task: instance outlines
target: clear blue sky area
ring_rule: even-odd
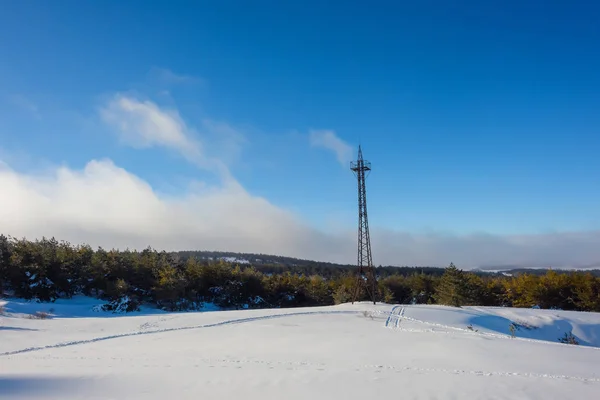
[[[2,1],[0,18],[0,154],[15,169],[27,173],[51,163],[80,169],[91,159],[107,158],[150,183],[157,190],[176,195],[178,179],[202,178],[203,171],[160,147],[141,151],[123,146],[98,123],[98,110],[114,93],[133,93],[166,107],[176,108],[189,127],[199,127],[204,118],[228,123],[244,134],[244,144],[229,166],[238,180],[250,192],[297,213],[316,226],[355,225],[356,187],[349,166],[341,166],[333,153],[311,146],[307,137],[310,129],[330,129],[356,150],[360,142],[374,169],[368,179],[370,224],[410,232],[444,231],[510,234],[600,229],[600,2],[594,1],[208,1],[20,1]]]

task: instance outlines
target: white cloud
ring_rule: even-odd
[[[194,160],[201,157],[201,149],[200,144],[192,139],[188,128],[176,110],[162,110],[154,103],[150,101],[141,101],[137,99],[116,94],[101,111],[101,115],[105,122],[113,126],[117,131],[124,142],[135,147],[142,147],[163,146],[174,149]]]
[[[233,181],[228,168],[220,159],[207,156],[202,143],[197,138],[197,133],[184,122],[177,110],[163,109],[153,102],[147,100],[143,101],[136,98],[117,94],[100,110],[100,115],[105,122],[114,128],[122,142],[133,147],[140,148],[160,146],[175,150],[189,161],[204,169],[211,170],[218,173],[222,178],[231,182]]]
[[[462,236],[443,234],[415,235],[408,233],[377,229],[372,234],[375,261],[379,263],[389,260],[405,265],[444,266],[452,262],[459,266],[466,268],[504,266],[547,267],[575,267],[600,266],[600,231],[503,236],[487,234],[475,234]]]
[[[332,241],[336,240],[311,229],[290,213],[274,206],[263,198],[252,196],[240,187],[203,187],[192,189],[178,197],[161,197],[144,181],[107,160],[92,160],[81,170],[73,170],[66,167],[60,167],[43,175],[30,175],[18,173],[4,166],[0,166],[0,219],[3,233],[18,237],[39,238],[44,235],[79,243],[84,242],[97,246],[125,248],[143,248],[150,245],[160,249],[208,249],[258,252],[327,258],[327,252],[335,257],[342,257],[327,248],[337,248]]]
[[[101,112],[104,120],[117,131],[124,142],[135,147],[161,146],[172,149],[200,167],[213,170],[223,178],[222,185],[209,186],[201,182],[190,182],[188,190],[177,196],[162,196],[144,180],[117,166],[110,160],[92,160],[81,171],[64,166],[51,168],[43,172],[21,173],[11,169],[6,159],[0,162],[0,233],[33,239],[44,236],[109,248],[144,248],[148,246],[167,250],[198,249],[266,253],[335,262],[355,263],[356,231],[323,232],[305,224],[299,216],[272,204],[266,199],[251,195],[232,177],[220,156],[207,155],[206,138],[226,138],[231,147],[240,150],[245,139],[231,126],[206,120],[201,123],[202,135],[188,127],[176,110],[164,110],[152,102],[119,95],[111,99]],[[560,266],[582,266],[599,263],[600,259],[600,232],[568,233],[508,237],[489,235],[455,236],[438,234],[416,235],[373,227],[372,232],[374,262],[378,265],[446,266],[451,261],[464,268],[492,265]],[[351,156],[351,148],[329,131],[313,131],[310,138],[312,143],[334,150],[341,163]]]
[[[149,245],[165,250],[199,249],[267,253],[336,262],[355,263],[355,231],[326,233],[305,225],[299,217],[272,204],[266,199],[254,196],[239,187],[208,187],[200,185],[176,197],[159,196],[147,182],[106,160],[92,160],[80,171],[61,166],[42,174],[25,174],[16,172],[0,162],[0,210],[1,232],[17,237],[40,238],[44,236],[109,248],[143,248]],[[374,259],[376,264],[445,266],[451,261],[464,268],[491,265],[564,266],[584,266],[600,261],[600,232],[503,237],[490,235],[455,236],[447,235],[417,235],[374,228],[372,232]]]
[[[338,160],[343,166],[347,166],[353,157],[353,150],[350,145],[338,137],[334,131],[328,130],[311,130],[309,133],[310,144],[315,147],[321,147],[330,150],[334,152]]]

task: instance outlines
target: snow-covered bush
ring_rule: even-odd
[[[568,344],[579,345],[579,341],[577,339],[572,333],[573,332],[566,332],[563,337],[559,338],[559,342],[566,344]]]
[[[364,310],[363,312],[363,316],[366,318],[368,318],[372,320],[374,319],[374,313],[372,311]]]
[[[125,296],[110,302],[101,306],[101,311],[109,311],[113,313],[125,313],[130,312],[139,311],[139,303],[133,299],[128,296]]]
[[[167,311],[198,311],[202,310],[203,306],[203,302],[194,301],[186,299],[178,299],[180,300],[165,302],[157,302],[157,304],[162,310]]]

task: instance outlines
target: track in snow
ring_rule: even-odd
[[[461,328],[443,324],[421,320],[404,315],[406,308],[405,306],[395,305],[391,310],[385,323],[385,327],[405,332],[420,333],[440,333],[444,334],[459,333],[470,335],[477,335],[500,339],[505,339],[522,341],[542,344],[562,346],[568,346],[579,349],[600,351],[600,347],[588,346],[575,346],[568,344],[540,339],[536,339],[516,337],[512,337],[509,335],[497,333],[480,331],[476,332],[466,328]],[[409,329],[400,327],[401,320],[404,320],[433,327],[442,328],[447,331],[436,331],[432,328],[428,329]]]
[[[182,327],[158,329],[125,333],[83,340],[59,343],[58,344],[27,348],[0,353],[0,357],[57,348],[67,347],[98,342],[126,337],[145,335],[168,332],[208,328],[229,325],[258,321],[263,320],[296,316],[311,315],[344,314],[359,314],[361,311],[310,311],[306,312],[289,313],[236,319],[228,320],[215,323],[201,325]]]
[[[260,316],[227,320],[209,324],[132,332],[44,346],[28,348],[0,353],[0,356],[8,356],[45,350],[86,344],[127,337],[167,332],[198,329],[245,323],[264,320],[297,316],[312,315],[359,314],[363,311],[349,311],[313,311]],[[520,372],[472,370],[427,368],[410,366],[376,365],[365,365],[349,366],[349,368],[357,372],[368,372],[379,373],[385,371],[397,373],[408,372],[414,372],[432,374],[436,373],[458,375],[471,375],[489,377],[506,377],[578,381],[590,384],[600,383],[600,378]],[[322,363],[256,360],[216,359],[204,358],[195,360],[196,362],[209,363],[211,368],[217,365],[223,368],[230,366],[239,369],[246,365],[260,364],[270,369],[305,370],[313,370],[324,371],[332,368],[326,364]],[[388,314],[385,326],[392,329],[409,332],[418,331],[399,327],[403,320],[444,328],[456,332],[475,335],[483,335],[506,339],[506,335],[495,334],[484,332],[475,332],[465,329],[419,320],[405,316],[406,306],[395,305]],[[562,345],[562,344],[532,339],[517,338],[513,339],[547,344]],[[42,359],[67,359],[70,357],[43,356]],[[161,367],[162,364],[145,363],[144,367]],[[142,329],[155,327],[149,323],[139,327]],[[423,330],[422,332],[429,332],[449,334],[454,332],[428,331]],[[124,358],[113,358],[121,363],[130,359]],[[136,358],[134,362],[139,363],[140,359]]]
[[[395,313],[396,309],[400,306],[393,306],[391,312],[389,314],[387,319],[385,323],[385,327],[389,327],[390,321],[391,323],[392,316]]]
[[[0,353],[0,357],[45,350],[86,344],[127,337],[160,333],[207,328],[280,318],[308,315],[359,314],[363,311],[312,311],[271,315],[234,319],[209,324],[190,326],[149,330],[144,330],[68,342],[61,343],[50,345],[27,348]],[[567,344],[552,342],[544,340],[521,338],[517,337],[513,338],[508,335],[486,332],[475,332],[465,328],[459,328],[447,325],[420,320],[405,316],[406,306],[395,305],[390,312],[385,323],[385,327],[401,331],[412,332],[444,333],[448,334],[451,332],[437,332],[432,330],[418,330],[401,328],[400,323],[402,319],[412,322],[437,327],[456,332],[472,335],[479,335],[502,339],[507,339],[562,346],[573,346]],[[600,350],[600,348],[588,346],[575,346],[577,348]],[[140,329],[147,329],[153,325],[144,325]]]
[[[401,320],[404,316],[405,308],[406,307],[397,305],[393,307],[386,321],[385,326],[389,328],[399,329]]]

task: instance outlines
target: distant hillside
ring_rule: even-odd
[[[282,256],[253,253],[221,252],[216,251],[180,251],[175,253],[184,260],[190,257],[194,257],[199,260],[221,260],[242,266],[252,266],[264,273],[280,273],[289,272],[301,274],[318,274],[324,276],[338,275],[355,269],[357,265],[333,263]],[[502,275],[509,276],[524,273],[536,275],[545,275],[551,268],[527,268],[514,265],[502,266],[477,268],[470,271],[478,275]],[[377,274],[382,277],[397,274],[408,276],[417,273],[423,273],[435,276],[441,276],[445,268],[426,266],[380,266]],[[588,272],[595,276],[600,277],[600,269],[553,269],[559,273],[567,273],[575,271]]]
[[[176,253],[184,259],[191,257],[195,257],[196,259],[211,260],[215,260],[222,259],[226,261],[241,264],[264,265],[275,265],[296,266],[319,265],[326,265],[334,267],[343,267],[348,265],[300,259],[289,257],[256,253],[241,253],[233,252],[211,251],[180,251]]]
[[[574,272],[591,273],[593,276],[600,277],[600,269],[561,269],[539,268],[515,268],[507,270],[497,272],[498,274],[509,275],[514,275],[526,273],[539,276],[544,275],[549,271],[552,270],[560,274],[566,274]]]
[[[302,259],[290,257],[263,254],[209,251],[180,251],[175,253],[184,260],[188,258],[193,257],[199,260],[217,260],[221,259],[227,262],[237,264],[241,267],[248,266],[252,266],[263,273],[272,274],[289,272],[299,274],[317,274],[323,276],[337,276],[354,270],[356,265],[334,263]],[[378,276],[383,277],[398,274],[407,276],[416,273],[422,273],[435,276],[441,276],[445,268],[424,266],[379,266],[378,270]]]

